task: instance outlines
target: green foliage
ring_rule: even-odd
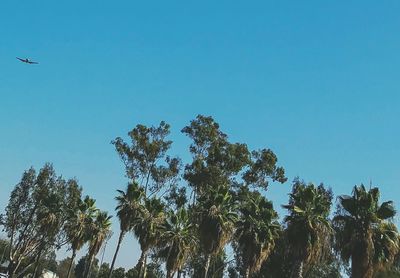
[[[107,212],[97,211],[94,220],[89,227],[89,236],[90,234],[89,242],[88,259],[88,263],[86,266],[86,275],[90,274],[90,267],[103,244],[111,235],[111,216],[109,216]]]
[[[146,265],[147,273],[146,271],[147,277],[148,278],[164,278],[165,276],[162,270],[161,265],[156,262],[152,262],[152,263]],[[128,278],[138,278],[139,276],[140,269],[137,267],[136,267],[129,270],[125,273],[125,277]]]
[[[394,260],[396,255],[399,251],[399,235],[396,226],[388,221],[395,216],[396,212],[391,201],[379,204],[380,193],[378,188],[372,188],[368,190],[362,185],[354,187],[352,196],[343,195],[339,197],[339,206],[334,218],[334,224],[336,235],[336,248],[340,254],[343,261],[347,263],[351,260],[352,266],[352,277],[372,277],[375,272],[388,268]]]
[[[138,215],[135,219],[132,228],[133,234],[137,239],[140,245],[141,249],[141,256],[138,263],[138,267],[140,272],[139,276],[143,276],[146,271],[147,257],[152,248],[156,248],[161,239],[162,226],[165,220],[165,208],[164,204],[159,198],[154,197],[149,199],[145,199],[144,203],[141,207]]]
[[[0,264],[1,264],[7,261],[7,255],[10,249],[10,244],[9,240],[1,239],[0,240]]]
[[[108,263],[102,263],[99,269],[99,271],[97,277],[98,278],[108,278],[109,273],[110,271],[110,267]]]
[[[165,217],[165,208],[163,204],[160,199],[154,198],[144,200],[144,205],[141,209],[138,216],[136,218],[135,223],[133,227],[133,231],[140,244],[143,251],[147,251],[152,247],[156,245],[160,238],[160,234]]]
[[[121,190],[116,191],[120,194],[115,198],[117,202],[117,206],[116,208],[117,214],[120,224],[120,233],[118,241],[116,250],[113,258],[109,272],[112,272],[113,270],[120,246],[122,242],[124,235],[133,228],[140,217],[143,209],[142,205],[144,197],[144,190],[136,183],[129,183],[127,187],[125,192]]]
[[[307,184],[297,179],[294,181],[288,204],[283,206],[288,212],[281,225],[272,202],[264,196],[271,182],[285,183],[287,179],[275,153],[267,148],[251,151],[245,143],[232,142],[212,117],[199,115],[181,130],[191,141],[189,149],[191,160],[186,165],[181,176],[181,159],[168,155],[173,142],[169,140],[170,126],[163,121],[157,126],[138,125],[128,133],[128,142],[118,137],[112,142],[125,167],[128,184],[125,190],[118,190],[116,212],[120,226],[118,244],[111,265],[104,263],[99,267],[96,257],[111,235],[111,215],[97,209],[95,199],[82,196],[82,189],[75,179],[66,180],[56,174],[52,166],[47,164],[37,172],[33,169],[27,170],[13,190],[4,214],[0,216],[0,223],[7,238],[0,241],[0,263],[10,263],[6,270],[13,278],[37,274],[46,269],[58,272],[60,278],[132,278],[191,277],[214,278],[231,277],[314,278],[318,277],[339,278],[342,272],[351,268],[352,278],[399,277],[400,240],[396,225],[391,221],[396,213],[393,201],[379,203],[379,188],[367,190],[362,185],[354,188],[352,195],[338,197],[339,205],[332,223],[329,218],[333,194],[322,185]],[[120,246],[126,233],[132,233],[139,242],[141,255],[137,266],[127,271],[121,267],[113,269]],[[66,244],[73,255],[57,264],[54,253]],[[88,253],[75,264],[76,253],[85,247]]]
[[[124,278],[125,276],[125,269],[121,267],[120,267],[118,268],[117,268],[113,271],[112,276],[112,278]]]
[[[235,184],[238,180],[242,180],[246,185],[266,189],[268,186],[269,179],[283,183],[286,179],[283,168],[277,166],[277,157],[271,150],[267,149],[250,152],[246,144],[229,142],[227,135],[221,131],[218,123],[211,117],[199,115],[189,125],[182,129],[182,132],[188,136],[193,141],[189,148],[193,158],[191,163],[186,165],[185,169],[184,178],[197,194],[207,193],[210,187],[214,187],[220,185],[225,185],[230,186]]]
[[[66,209],[71,198],[69,187],[70,183],[57,176],[51,164],[46,164],[38,173],[32,168],[25,172],[22,177],[20,182],[15,187],[10,196],[10,199],[1,221],[5,232],[10,240],[10,244],[11,248],[8,253],[8,260],[10,263],[8,269],[10,275],[17,274],[22,275],[30,269],[32,265],[39,265],[39,261],[44,257],[61,246],[64,241],[63,227],[67,217]]]
[[[236,221],[237,221],[236,205],[232,195],[225,186],[217,186],[219,187],[210,189],[209,194],[200,196],[198,202],[197,208],[200,242],[203,251],[210,255],[215,255],[222,250],[233,234]]]
[[[67,278],[68,269],[69,269],[71,262],[71,257],[70,259],[69,257],[62,260],[58,263],[57,270],[56,272],[59,277],[60,278]],[[73,278],[75,278],[75,276],[73,272],[70,277]],[[75,264],[73,263],[72,267],[73,269],[75,268]]]
[[[89,260],[90,259],[86,256],[83,256],[83,257],[79,259],[74,270],[74,274],[76,278],[85,278],[85,272],[90,263]],[[91,264],[90,269],[90,274],[89,278],[96,278],[97,274],[99,270],[98,261],[99,260],[95,258]]]
[[[400,253],[398,253],[395,257],[393,262],[391,266],[383,269],[378,270],[374,277],[377,278],[396,278],[400,277]]]
[[[178,158],[171,158],[167,153],[172,143],[167,137],[170,132],[170,126],[162,121],[158,127],[147,127],[143,125],[138,125],[128,133],[131,140],[130,144],[126,143],[123,139],[119,137],[112,141],[117,151],[125,166],[127,175],[131,180],[139,183],[144,189],[146,196],[148,193],[150,189],[150,195],[154,194],[161,190],[164,186],[171,184],[175,184],[179,173],[180,161]]]
[[[292,258],[290,256],[287,251],[287,243],[286,238],[282,237],[276,242],[276,246],[266,262],[263,265],[259,273],[251,277],[256,278],[261,278],[265,277],[274,278],[290,277],[290,269],[288,269],[292,262]],[[325,257],[324,259],[318,262],[313,263],[311,267],[303,273],[303,278],[318,278],[322,277],[327,278],[342,278],[342,265],[339,257],[334,254],[332,249]]]
[[[237,220],[237,206],[233,197],[234,192],[240,185],[249,186],[259,189],[267,189],[270,180],[281,182],[286,181],[283,168],[277,166],[277,158],[271,150],[266,149],[250,152],[246,144],[229,142],[228,136],[220,130],[219,124],[211,117],[200,115],[181,131],[192,140],[190,150],[193,161],[185,166],[184,178],[192,190],[194,214],[198,225],[201,250],[204,254],[206,259],[206,273],[211,258],[221,251],[232,238]]]
[[[186,205],[188,201],[186,189],[185,187],[178,187],[177,185],[173,185],[169,190],[167,195],[164,197],[168,205],[173,207],[177,210],[181,209],[182,208]]]
[[[191,221],[189,212],[182,208],[175,213],[171,210],[162,227],[161,234],[162,239],[160,243],[161,247],[159,254],[166,262],[167,277],[173,277],[176,272],[181,270],[183,266],[191,255],[195,254],[198,243],[195,234],[195,227],[193,222]]]
[[[116,209],[118,218],[120,223],[120,227],[121,231],[126,232],[130,230],[134,224],[134,221],[138,216],[140,212],[144,196],[144,192],[142,188],[136,183],[130,183],[127,187],[125,192],[117,189],[119,195],[115,198],[117,202],[117,206]]]
[[[227,257],[224,250],[211,257],[209,269],[207,273],[207,278],[223,278],[225,270],[228,268],[227,261],[226,263]],[[191,257],[183,271],[188,277],[197,278],[204,278],[205,272],[205,266],[207,259],[205,256],[200,254],[196,256]]]
[[[236,259],[242,268],[242,275],[251,275],[259,271],[263,263],[268,257],[275,246],[275,242],[279,237],[281,233],[281,227],[278,221],[278,214],[273,208],[273,204],[264,197],[258,192],[250,192],[247,187],[242,187],[238,195],[239,209],[239,219],[236,224],[235,240],[233,245],[236,253]]]
[[[290,212],[284,219],[286,226],[285,234],[287,245],[287,250],[289,255],[293,260],[290,262],[292,275],[301,275],[309,269],[312,265],[321,261],[330,251],[330,246],[332,231],[328,218],[332,201],[332,192],[326,189],[322,184],[317,187],[312,184],[307,184],[297,179],[294,182],[292,192],[290,196],[288,205],[282,206]]]

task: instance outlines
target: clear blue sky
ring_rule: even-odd
[[[214,116],[233,141],[247,142],[251,148],[270,147],[275,151],[290,180],[298,175],[307,181],[323,182],[331,186],[336,194],[349,193],[355,184],[372,182],[380,186],[384,197],[394,199],[400,208],[400,126],[400,83],[399,79],[400,45],[400,1],[196,1],[62,1],[3,0],[0,5],[0,208],[4,207],[10,191],[18,181],[23,171],[31,166],[39,168],[47,161],[53,162],[57,172],[67,177],[77,177],[87,193],[96,198],[100,208],[113,212],[115,190],[126,185],[122,166],[110,142],[115,136],[124,136],[136,123],[156,124],[163,119],[172,125],[173,153],[188,160],[187,149],[189,141],[178,131],[199,113]],[[117,264],[127,267],[135,266],[139,249],[131,237],[124,245]],[[273,185],[266,195],[274,201],[276,207],[286,202],[291,183],[283,185]],[[25,65],[16,60],[15,55],[39,60],[39,65]],[[115,247],[114,238],[105,254],[108,262]]]

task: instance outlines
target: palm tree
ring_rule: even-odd
[[[302,278],[305,267],[317,262],[322,259],[329,249],[330,236],[332,230],[328,218],[332,201],[332,194],[330,190],[327,190],[321,185],[317,187],[310,183],[307,186],[303,181],[295,180],[289,200],[289,204],[282,207],[289,211],[289,214],[284,220],[287,226],[285,231],[288,245],[288,250],[293,261],[290,271],[290,277]]]
[[[147,257],[149,252],[152,248],[156,247],[160,240],[161,236],[162,225],[165,219],[164,210],[164,205],[161,200],[154,197],[154,198],[144,200],[144,205],[139,208],[137,217],[133,221],[132,227],[134,235],[138,239],[141,249],[141,255],[138,263],[139,269],[139,278],[146,277],[146,271]]]
[[[400,241],[398,232],[397,228],[395,224],[390,222],[384,222],[377,226],[374,232],[373,238],[374,248],[374,272],[384,271],[388,269],[388,267],[392,265],[395,259],[398,254],[400,247]]]
[[[275,241],[280,237],[281,227],[277,220],[278,216],[277,212],[273,209],[273,204],[264,197],[258,192],[251,192],[246,188],[242,188],[239,197],[241,201],[240,208],[239,206],[240,217],[236,225],[235,240],[234,246],[239,259],[241,259],[243,267],[245,268],[245,277],[249,277],[253,274],[259,271],[263,263],[269,256],[275,245]]]
[[[343,195],[339,197],[339,207],[333,221],[336,234],[335,248],[340,252],[342,258],[346,263],[351,260],[352,278],[368,278],[373,277],[375,271],[388,266],[393,260],[399,248],[399,237],[396,226],[388,221],[394,217],[396,213],[392,201],[385,202],[379,204],[380,193],[378,188],[372,188],[367,191],[363,185],[354,187],[352,196]]]
[[[210,192],[203,194],[199,197],[198,207],[199,223],[199,231],[200,243],[205,254],[206,258],[206,262],[204,276],[206,278],[208,274],[208,270],[210,265],[211,256],[213,256],[220,252],[225,246],[225,245],[231,238],[234,232],[235,224],[237,220],[236,206],[231,194],[226,186],[219,186],[216,188],[210,189]]]
[[[88,278],[90,276],[90,272],[93,261],[103,244],[111,234],[111,216],[109,216],[107,212],[100,211],[96,215],[94,220],[91,226],[90,233],[89,247],[89,251],[87,259],[86,269],[84,277]]]
[[[80,201],[76,211],[72,210],[68,211],[68,215],[65,230],[67,238],[70,244],[72,251],[72,255],[69,266],[67,276],[65,277],[69,278],[71,274],[73,264],[77,253],[89,239],[89,231],[92,220],[97,212],[98,210],[95,205],[95,200],[86,195],[85,200]]]
[[[120,247],[122,241],[125,234],[132,228],[133,222],[139,216],[139,212],[141,208],[141,204],[144,194],[144,190],[135,183],[129,183],[126,189],[126,192],[119,190],[116,191],[120,194],[115,198],[118,204],[116,208],[117,214],[120,224],[120,234],[118,240],[117,247],[110,267],[109,276],[107,277],[111,278],[114,266]]]
[[[164,246],[160,252],[165,257],[166,261],[167,278],[172,278],[177,271],[179,272],[189,257],[195,250],[195,246],[197,246],[197,239],[194,233],[194,222],[193,224],[189,213],[186,209],[182,208],[175,213],[170,211],[166,220],[162,227],[162,246]]]

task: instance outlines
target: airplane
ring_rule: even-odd
[[[28,59],[29,58],[24,59],[17,57],[16,58],[22,62],[29,64],[40,64],[37,62],[35,62]]]

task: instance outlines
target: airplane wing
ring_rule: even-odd
[[[21,58],[17,57],[16,56],[17,59],[23,62],[25,62],[25,60]]]
[[[37,62],[30,61],[27,63],[32,64],[40,64]]]

